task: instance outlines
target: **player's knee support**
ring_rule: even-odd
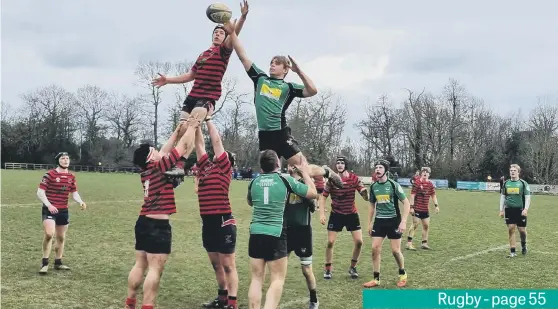
[[[300,258],[300,262],[302,266],[311,266],[312,264],[312,256],[308,257],[302,257]]]

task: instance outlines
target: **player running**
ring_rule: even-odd
[[[435,190],[433,183],[428,179],[432,170],[428,167],[422,167],[421,172],[421,178],[413,183],[410,201],[410,213],[412,217],[412,224],[409,230],[407,241],[407,249],[412,250],[416,250],[412,242],[414,235],[419,224],[422,224],[422,240],[421,249],[431,249],[428,244],[428,240],[430,221],[429,207],[430,197],[434,203],[436,215],[439,211],[439,207]]]
[[[232,214],[231,205],[229,199],[229,189],[232,176],[231,172],[234,165],[234,156],[229,152],[225,151],[218,131],[214,123],[210,120],[206,122],[214,153],[214,157],[211,161],[205,149],[205,141],[202,133],[201,126],[197,128],[195,141],[198,171],[196,178],[196,184],[199,203],[200,214],[202,221],[202,237],[203,245],[207,252],[211,263],[215,271],[218,287],[218,294],[217,299],[202,305],[206,308],[214,308],[237,309],[238,276],[235,263],[235,251],[237,230],[236,221]]]
[[[386,237],[390,240],[392,253],[399,268],[399,280],[397,284],[398,287],[406,286],[407,280],[407,274],[404,267],[404,259],[401,249],[401,238],[406,226],[406,220],[410,211],[410,204],[401,186],[396,182],[387,177],[387,172],[389,169],[389,162],[386,160],[379,160],[375,165],[375,171],[379,177],[379,181],[371,185],[370,190],[370,208],[368,222],[368,232],[372,239],[372,252],[374,279],[364,284],[363,287],[368,288],[375,287],[380,285],[380,273],[381,251],[383,242]],[[403,213],[401,213],[399,206],[399,201],[403,201]]]
[[[231,39],[227,34],[222,25],[218,25],[213,29],[212,42],[209,48],[200,54],[189,72],[178,76],[168,77],[159,73],[159,76],[153,80],[152,84],[159,87],[169,84],[182,84],[194,81],[194,84],[184,102],[180,118],[184,122],[191,114],[196,116],[199,119],[205,119],[210,118],[215,107],[215,103],[221,98],[222,92],[222,81],[228,66],[229,60],[233,50]],[[236,24],[235,33],[239,34],[246,20],[249,10],[248,2],[245,0],[240,4],[241,16]],[[188,158],[184,158],[177,163],[176,167],[166,173],[168,175],[184,175],[184,161]],[[179,138],[182,136],[183,132],[179,132]]]
[[[285,114],[294,98],[305,98],[313,96],[317,93],[317,89],[311,80],[302,71],[292,57],[278,56],[273,57],[270,63],[269,76],[254,64],[248,57],[234,30],[236,22],[229,21],[224,27],[229,34],[234,48],[248,75],[254,83],[255,89],[254,100],[258,125],[259,150],[273,149],[279,157],[285,158],[290,165],[298,166],[305,163],[306,159],[300,150],[291,134],[291,129],[287,126]],[[323,176],[333,182],[335,186],[342,188],[342,181],[338,175],[325,165],[321,167],[314,165],[310,165],[312,177]],[[288,74],[289,69],[298,74],[304,85],[284,81],[284,77]]]
[[[280,172],[280,159],[273,150],[264,150],[260,156],[260,165],[262,173],[252,180],[249,185],[247,199],[249,205],[253,207],[252,220],[250,226],[249,250],[251,273],[251,282],[248,295],[250,309],[261,309],[262,288],[265,277],[265,267],[268,266],[270,273],[270,285],[266,294],[266,300],[263,309],[276,309],[280,301],[287,269],[287,237],[284,225],[284,212],[288,197],[290,192],[308,199],[315,199],[317,195],[314,183],[309,175],[309,168],[307,164],[297,167],[297,172],[301,173],[304,184],[289,176],[283,176]]]
[[[526,242],[527,234],[526,228],[527,224],[527,214],[530,207],[531,197],[530,187],[528,183],[519,177],[521,170],[520,166],[516,164],[512,164],[509,169],[510,177],[504,184],[501,194],[500,203],[500,216],[505,218],[506,223],[508,227],[508,233],[510,248],[510,253],[509,258],[516,257],[516,245],[515,232],[517,226],[521,239],[522,253],[524,256],[527,252]]]
[[[289,255],[293,250],[299,258],[301,263],[301,269],[306,281],[310,296],[309,309],[318,309],[319,305],[316,288],[317,289],[315,277],[312,268],[313,245],[311,221],[311,215],[315,210],[315,199],[310,200],[290,192],[285,210],[284,218],[287,231],[287,251]],[[289,174],[295,179],[303,183],[305,182],[300,175],[296,173],[294,167],[289,164],[288,169]]]
[[[58,270],[70,270],[70,267],[62,263],[65,243],[65,238],[69,223],[69,211],[68,206],[70,192],[74,201],[80,204],[82,210],[86,210],[86,203],[83,202],[78,192],[75,175],[69,172],[70,159],[67,152],[60,152],[55,157],[55,161],[58,166],[50,170],[43,176],[37,192],[37,196],[42,203],[42,219],[44,231],[42,264],[39,273],[44,275],[48,272],[49,258],[52,247],[53,238],[56,234],[55,259],[54,269]]]
[[[337,233],[342,231],[344,227],[352,234],[354,245],[352,260],[348,271],[352,278],[356,279],[359,275],[356,268],[361,251],[363,241],[360,221],[358,211],[355,204],[355,191],[359,193],[365,201],[368,201],[368,195],[367,191],[359,177],[347,170],[348,163],[346,157],[342,156],[338,156],[336,162],[336,168],[340,177],[343,182],[343,189],[334,188],[327,183],[319,203],[320,219],[321,225],[326,223],[325,209],[327,197],[331,194],[332,204],[332,208],[327,227],[328,233],[328,241],[326,251],[326,260],[324,274],[324,279],[332,279],[333,248],[336,240]]]
[[[194,148],[194,142],[195,132],[200,123],[198,119],[191,116],[187,122],[178,126],[164,146],[158,151],[148,144],[143,144],[134,151],[133,163],[141,168],[141,180],[144,190],[144,202],[135,226],[135,252],[136,259],[135,264],[129,273],[127,298],[125,304],[125,309],[135,309],[137,291],[143,280],[143,298],[142,309],[153,309],[162,273],[171,250],[172,242],[172,231],[170,223],[170,215],[176,213],[174,189],[173,185],[164,174],[169,169],[184,155],[188,156]],[[183,125],[189,127],[177,143],[179,132]],[[143,275],[147,269],[147,274],[144,282]]]

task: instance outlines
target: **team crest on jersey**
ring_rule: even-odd
[[[58,177],[54,180],[56,180],[56,182],[60,182],[60,178]]]
[[[278,101],[281,95],[281,89],[279,88],[273,88],[267,85],[268,84],[263,84],[260,91],[260,95],[267,97],[274,100]]]
[[[390,201],[390,195],[388,194],[384,194],[386,195],[377,195],[376,199],[378,204],[379,203],[381,204],[384,203],[389,203]]]

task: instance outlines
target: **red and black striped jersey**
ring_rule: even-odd
[[[411,194],[415,194],[414,203],[414,210],[421,212],[427,212],[429,209],[429,201],[431,196],[435,194],[434,186],[431,181],[427,180],[424,181],[419,178],[415,180],[412,187]]]
[[[141,172],[141,180],[144,190],[144,201],[139,215],[170,214],[176,213],[175,195],[172,182],[167,181],[167,179],[164,173],[173,167],[181,157],[175,147],[170,153],[164,156],[158,162],[149,162],[144,171]]]
[[[199,167],[198,174],[198,195],[200,215],[231,214],[232,211],[229,199],[229,189],[232,177],[231,170],[232,166],[227,153],[225,152],[211,162],[207,153],[200,158],[197,163]]]
[[[191,70],[195,73],[195,80],[192,88],[187,97],[207,99],[218,101],[221,96],[222,90],[221,84],[225,73],[233,50],[221,45],[219,46],[213,46],[201,54],[197,59]]]
[[[335,187],[328,182],[326,183],[324,191],[323,196],[327,198],[330,194],[332,201],[332,212],[343,214],[348,214],[357,213],[358,211],[355,204],[355,191],[359,193],[365,188],[362,182],[357,175],[353,173],[347,172],[348,174],[345,178],[345,172],[341,177],[343,184],[343,188],[341,189]]]
[[[39,188],[45,191],[47,199],[52,205],[58,209],[68,209],[69,193],[77,192],[77,184],[76,179],[74,174],[70,173],[60,172],[56,169],[49,170],[42,178]]]

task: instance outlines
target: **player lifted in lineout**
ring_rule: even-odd
[[[421,249],[430,249],[428,243],[428,239],[430,223],[429,203],[431,197],[434,203],[436,213],[439,213],[439,207],[434,185],[429,179],[431,171],[430,167],[422,167],[421,172],[421,178],[414,181],[411,192],[411,197],[410,202],[411,206],[410,213],[412,217],[412,224],[409,230],[407,241],[407,249],[412,250],[417,250],[413,245],[413,238],[419,224],[422,224],[422,240]]]
[[[387,174],[390,163],[386,160],[380,160],[375,163],[375,172],[379,175],[379,180],[370,186],[370,208],[368,222],[368,232],[372,239],[373,279],[363,285],[366,288],[376,287],[380,285],[380,273],[381,251],[383,242],[386,237],[390,240],[391,250],[399,269],[399,279],[397,286],[401,287],[406,286],[407,280],[407,274],[404,267],[404,259],[401,249],[401,238],[406,228],[406,220],[410,211],[410,204],[401,186],[396,182],[388,178]],[[403,201],[403,212],[401,213],[399,206],[399,201]]]
[[[273,150],[265,150],[260,155],[260,165],[262,173],[251,181],[248,188],[247,201],[253,209],[250,227],[249,248],[251,275],[251,282],[248,294],[250,309],[276,309],[279,304],[287,271],[287,264],[288,248],[286,231],[284,223],[284,212],[288,197],[291,192],[307,199],[315,199],[317,195],[314,183],[310,177],[308,164],[297,166],[297,170],[302,176],[304,183],[299,182],[289,175],[283,176],[280,172],[280,159]],[[265,277],[265,270],[267,264],[270,272],[270,284],[267,292],[264,307],[261,306],[262,289]]]
[[[166,143],[159,151],[149,144],[143,144],[135,150],[133,158],[134,164],[141,168],[141,181],[144,191],[144,202],[135,225],[135,264],[129,273],[127,297],[125,303],[125,309],[135,309],[137,290],[143,281],[143,298],[142,309],[154,309],[156,297],[158,292],[160,280],[172,246],[172,229],[170,223],[170,216],[176,212],[174,185],[164,173],[173,167],[183,155],[189,156],[194,147],[195,132],[201,121],[192,116],[187,122],[179,125]],[[179,141],[178,137],[181,126],[188,126],[185,133]],[[144,281],[143,276],[147,269],[147,274]]]
[[[82,200],[78,192],[75,175],[69,172],[70,159],[68,153],[64,152],[60,152],[55,157],[57,167],[48,171],[42,178],[41,182],[37,191],[37,195],[42,204],[42,219],[44,231],[42,264],[39,273],[44,274],[48,273],[49,258],[52,247],[53,237],[56,236],[55,257],[55,263],[54,268],[57,270],[70,270],[70,267],[62,263],[65,243],[65,238],[69,223],[69,193],[72,193],[73,200],[81,205],[82,210],[86,210],[86,205]]]
[[[505,218],[506,225],[508,226],[508,236],[510,248],[510,258],[516,257],[516,241],[515,236],[516,226],[519,231],[523,255],[527,254],[527,248],[526,243],[527,233],[526,229],[527,225],[527,215],[531,202],[531,194],[529,184],[519,176],[521,171],[520,165],[512,164],[509,169],[510,179],[504,182],[504,185],[501,191],[500,206],[500,216]]]
[[[291,192],[288,198],[287,204],[284,211],[284,217],[287,233],[287,253],[294,251],[299,258],[301,265],[301,269],[306,281],[310,296],[309,309],[318,309],[319,305],[317,297],[317,289],[315,277],[312,268],[313,245],[311,219],[311,215],[315,210],[315,199],[308,199]],[[296,172],[294,166],[288,165],[288,171],[290,176],[304,184],[304,179]]]
[[[152,84],[159,87],[169,84],[182,84],[194,81],[194,84],[184,102],[180,118],[183,122],[191,115],[195,115],[199,119],[206,119],[210,118],[216,103],[221,98],[222,90],[222,81],[228,66],[229,60],[233,50],[231,39],[222,25],[218,25],[213,29],[212,39],[212,43],[209,48],[200,54],[189,72],[178,76],[168,77],[159,73],[159,76],[153,80]],[[248,1],[244,0],[241,4],[241,16],[236,24],[235,35],[239,34],[243,26],[249,11]],[[165,174],[175,176],[184,174],[184,170],[185,158],[177,163],[176,167]],[[180,131],[178,137],[179,139],[185,131]]]
[[[352,278],[356,279],[359,275],[356,268],[361,251],[363,242],[361,226],[358,211],[355,204],[355,190],[362,196],[364,200],[368,201],[368,193],[358,176],[352,173],[347,170],[348,164],[347,158],[343,156],[338,156],[336,160],[336,168],[343,183],[343,188],[336,188],[327,183],[323,194],[319,198],[319,203],[320,221],[322,225],[326,223],[325,209],[327,197],[331,195],[332,203],[332,208],[327,225],[328,235],[328,241],[326,251],[326,260],[324,274],[324,279],[332,279],[332,274],[333,252],[334,245],[337,237],[337,233],[342,231],[344,227],[352,234],[354,245],[352,260],[348,271]]]
[[[248,75],[253,81],[255,90],[254,97],[258,127],[259,150],[263,151],[269,149],[274,150],[278,156],[286,159],[288,164],[296,166],[304,164],[306,159],[299,149],[295,140],[291,134],[291,129],[287,125],[285,114],[294,98],[305,98],[313,96],[317,93],[316,87],[306,74],[300,69],[298,65],[291,57],[279,56],[273,57],[270,63],[269,75],[256,66],[247,56],[244,48],[234,30],[236,26],[236,20],[227,22],[224,26],[231,39],[234,48]],[[312,178],[322,176],[329,179],[336,186],[340,189],[343,185],[340,177],[327,166],[320,167],[315,165],[310,165],[310,173]],[[290,69],[300,77],[304,85],[288,82],[284,80]]]
[[[235,263],[235,251],[237,231],[235,218],[233,216],[229,196],[229,191],[234,163],[234,157],[232,153],[225,151],[218,130],[211,119],[206,122],[214,153],[212,160],[205,150],[205,142],[200,125],[197,130],[195,142],[198,172],[196,176],[196,183],[200,214],[202,221],[202,241],[214,270],[219,289],[217,298],[203,305],[206,308],[237,309],[238,276]]]

